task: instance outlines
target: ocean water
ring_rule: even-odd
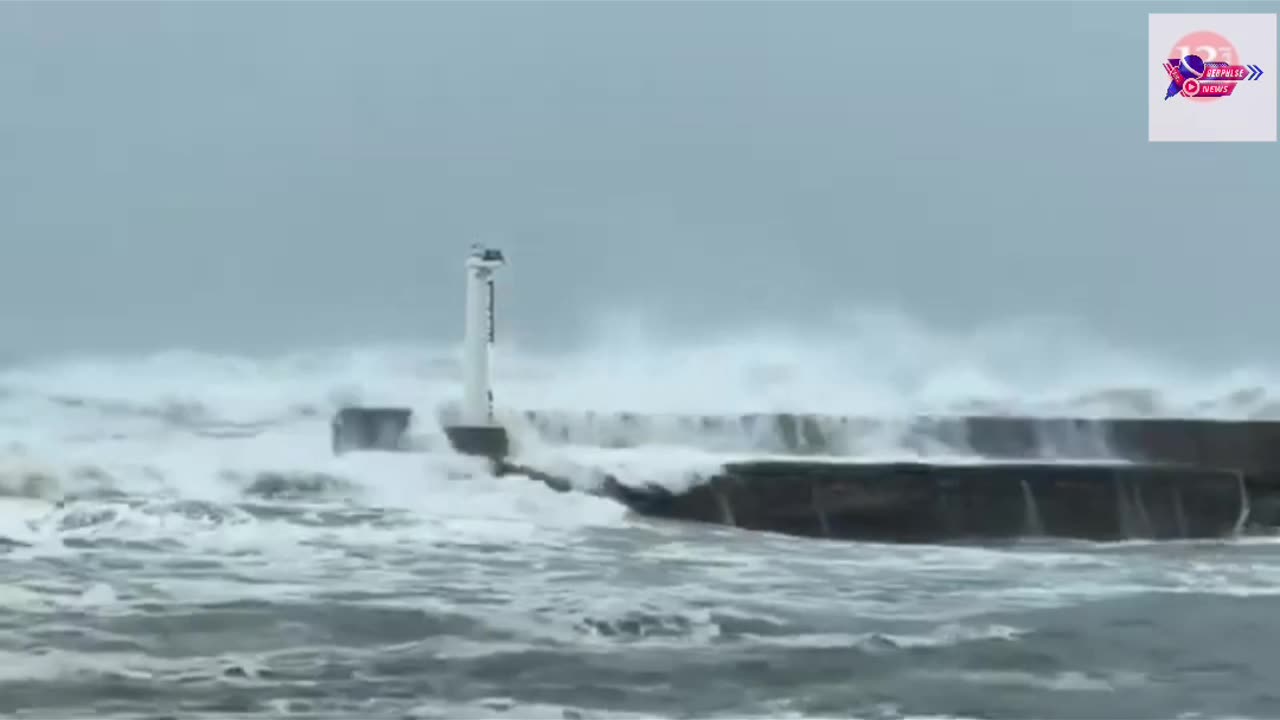
[[[639,519],[605,498],[558,492],[517,477],[491,478],[481,463],[448,453],[429,419],[458,395],[453,348],[402,346],[326,349],[262,358],[173,352],[127,357],[83,356],[14,364],[0,369],[0,716],[27,718],[897,718],[1137,718],[1280,717],[1280,546],[1266,539],[1103,545],[1045,540],[995,546],[899,546],[815,541]],[[954,336],[909,331],[881,318],[844,328],[838,338],[756,333],[682,344],[658,343],[628,328],[556,357],[503,346],[495,362],[499,408],[656,412],[807,411],[869,414],[985,408],[1115,414],[1274,416],[1280,386],[1256,367],[1194,371],[1050,331],[1028,338],[1025,329]],[[556,445],[516,432],[521,455],[588,484],[606,470],[625,480],[677,484],[768,439],[739,437],[729,452],[718,440],[670,435],[623,450],[599,446],[586,423]],[[329,454],[328,417],[344,403],[411,405],[423,415],[418,454]],[[887,435],[877,453],[904,453]]]

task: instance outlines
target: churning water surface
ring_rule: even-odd
[[[426,718],[791,717],[1155,718],[1280,716],[1280,551],[1269,539],[1103,545],[1042,540],[990,547],[885,545],[816,541],[636,519],[608,499],[561,493],[517,477],[491,478],[480,463],[450,454],[427,427],[423,453],[330,455],[327,422],[333,409],[346,402],[410,404],[427,416],[457,391],[450,353],[422,348],[381,348],[255,359],[179,354],[27,364],[0,371],[0,715],[26,718]],[[723,412],[778,409],[865,413],[982,407],[1109,413],[1273,415],[1274,390],[1258,375],[1201,383],[1112,357],[1077,364],[1078,372],[919,339],[902,357],[882,357],[871,343],[824,347],[753,339],[643,354],[636,346],[553,359],[508,355],[498,362],[499,405],[604,410]],[[520,437],[522,452],[587,481],[601,470],[644,481],[688,483],[690,470],[722,460],[710,443],[662,441],[621,450],[582,446],[570,428],[569,442],[551,447]]]

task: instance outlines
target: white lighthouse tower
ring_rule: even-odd
[[[494,275],[506,263],[501,250],[474,245],[465,262],[466,288],[462,364],[464,385],[459,413],[445,420],[444,431],[450,444],[457,452],[497,459],[504,458],[510,449],[507,431],[495,421],[491,377],[491,353],[496,334]],[[339,409],[331,423],[332,448],[335,454],[367,450],[404,451],[413,449],[408,436],[413,419],[412,409],[405,407],[372,407],[350,406]]]
[[[506,264],[502,251],[475,245],[466,260],[466,285],[463,366],[464,385],[461,418],[463,425],[477,427],[493,424],[492,403],[493,398],[490,373],[492,348],[495,338],[495,306],[494,277],[496,270]]]
[[[496,297],[494,279],[497,270],[507,264],[502,251],[476,244],[465,261],[466,287],[463,351],[463,373],[464,385],[459,424],[446,426],[445,431],[450,442],[458,452],[491,457],[504,457],[509,449],[506,430],[496,423],[493,411],[493,396],[491,376],[491,354],[496,335],[495,314]]]

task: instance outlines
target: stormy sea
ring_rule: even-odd
[[[430,419],[459,392],[455,347],[390,346],[324,349],[262,357],[180,352],[17,361],[0,368],[0,716],[19,718],[1160,718],[1280,717],[1280,546],[1265,538],[1102,544],[1032,539],[999,545],[892,545],[809,540],[636,518],[610,500],[585,493],[559,493],[518,476],[492,477],[481,462],[450,453]],[[495,360],[498,409],[546,408],[566,413],[802,411],[880,413],[938,410],[1253,417],[1280,415],[1276,385],[1261,371],[1197,372],[1110,350],[998,336],[977,338],[877,337],[826,343],[761,334],[662,347],[626,336],[560,356],[503,348]],[[766,451],[769,439],[663,432],[620,447],[567,420],[558,442],[541,441],[512,428],[522,458],[590,485],[605,471],[627,481],[682,484],[726,458]],[[410,405],[419,415],[420,452],[331,454],[328,422],[336,408],[352,403]],[[892,437],[882,437],[876,453],[899,454]]]

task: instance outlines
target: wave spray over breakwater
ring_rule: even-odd
[[[1280,706],[1269,633],[1280,584],[1280,559],[1271,540],[1117,544],[1037,541],[990,547],[904,546],[816,541],[635,519],[610,500],[489,474],[483,462],[451,453],[437,428],[424,427],[422,454],[329,453],[328,418],[343,404],[407,404],[425,419],[456,397],[459,380],[453,347],[343,348],[257,359],[190,353],[32,362],[0,368],[0,713],[23,717],[601,718],[615,717],[1273,717]],[[676,487],[722,462],[771,453],[775,439],[658,425],[646,441],[613,448],[585,413],[713,414],[795,412],[901,417],[923,412],[1280,417],[1280,381],[1261,371],[1196,372],[1032,326],[947,337],[888,318],[864,317],[819,336],[762,331],[692,343],[658,344],[639,331],[616,332],[562,355],[499,347],[494,376],[499,414],[539,408],[574,418],[557,440],[511,425],[519,453],[587,485],[606,474]],[[892,432],[861,446],[870,454],[899,457],[910,452]]]

